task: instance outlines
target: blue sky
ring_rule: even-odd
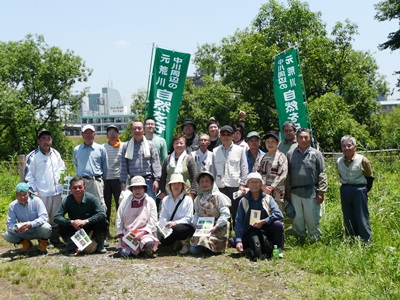
[[[120,91],[126,105],[130,104],[132,94],[139,89],[147,87],[151,50],[153,41],[160,46],[194,54],[198,46],[207,43],[219,43],[222,38],[233,34],[238,29],[243,29],[251,23],[264,1],[255,0],[239,1],[214,0],[192,1],[176,0],[166,1],[154,0],[140,1],[124,0],[106,1],[100,0],[72,1],[56,1],[52,0],[34,1],[23,0],[19,1],[8,1],[2,4],[0,23],[0,40],[4,42],[22,40],[28,33],[43,34],[49,45],[72,50],[86,61],[86,65],[93,69],[93,74],[85,86],[89,86],[92,93],[98,93],[111,82],[114,88]],[[343,21],[347,18],[359,25],[359,33],[354,44],[355,50],[370,50],[380,67],[380,73],[386,76],[391,88],[395,87],[396,77],[391,74],[396,70],[400,70],[400,52],[379,51],[377,47],[379,43],[386,41],[387,34],[398,29],[398,22],[378,22],[374,20],[375,11],[373,5],[380,1],[364,0],[312,0],[308,2],[312,11],[322,11],[322,19],[326,24],[329,33],[336,21]],[[194,68],[192,64],[189,68],[189,75],[193,73]],[[400,98],[399,92],[395,92],[392,97]],[[78,90],[84,86],[76,86]]]

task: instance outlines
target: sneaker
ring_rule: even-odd
[[[103,242],[98,242],[97,249],[96,248],[96,253],[103,254],[104,254],[108,251],[104,248]]]
[[[178,252],[181,254],[187,254],[189,251],[189,245],[185,244],[186,245],[183,245],[182,249]]]
[[[108,248],[110,246],[109,243],[108,239],[105,239],[104,242],[104,247]]]
[[[279,252],[279,258],[282,259],[283,259],[283,252],[281,248],[278,248]]]
[[[32,242],[29,240],[24,239],[18,244],[22,244],[22,248],[24,252],[28,252],[29,250],[32,246]]]
[[[61,253],[66,254],[70,253],[74,253],[76,252],[76,248],[74,243],[68,243],[68,245],[61,249],[60,252]]]
[[[39,250],[41,254],[46,254],[49,252],[47,251],[48,241],[45,239],[39,239]]]
[[[155,258],[155,255],[153,251],[154,243],[152,240],[151,242],[147,242],[144,246],[142,251],[145,257],[148,258]]]

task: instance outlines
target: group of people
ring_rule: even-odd
[[[144,121],[134,120],[131,127],[132,138],[126,144],[120,141],[118,128],[111,124],[107,129],[107,144],[100,145],[93,141],[97,132],[91,124],[82,127],[83,143],[75,147],[73,156],[77,175],[70,180],[70,194],[62,201],[61,196],[65,165],[60,155],[52,146],[52,133],[46,129],[38,133],[38,147],[27,156],[24,182],[16,186],[17,199],[10,204],[7,220],[7,231],[4,237],[10,243],[21,244],[26,253],[32,246],[31,239],[38,239],[40,253],[47,253],[47,245],[62,246],[61,237],[65,243],[61,253],[77,252],[77,248],[70,238],[75,232],[83,228],[95,243],[90,252],[107,253],[109,229],[113,197],[117,213],[115,224],[117,239],[118,256],[152,256],[160,245],[171,246],[183,253],[190,253],[197,255],[205,251],[224,252],[229,244],[239,252],[254,247],[254,235],[264,237],[279,249],[279,256],[283,258],[284,239],[282,218],[288,208],[294,208],[293,231],[298,238],[305,238],[308,234],[313,241],[319,239],[322,234],[319,225],[321,217],[321,205],[328,187],[324,159],[321,152],[311,146],[311,134],[308,128],[297,129],[291,121],[284,123],[282,129],[285,139],[281,142],[277,132],[269,131],[264,136],[266,153],[260,149],[262,138],[258,132],[250,131],[245,138],[245,112],[240,112],[241,121],[236,124],[222,126],[212,117],[207,124],[207,134],[196,135],[196,123],[191,119],[185,119],[181,127],[182,133],[174,136],[169,154],[165,140],[155,134],[156,122],[152,117]],[[372,186],[373,176],[369,161],[363,156],[355,152],[356,142],[352,136],[344,136],[341,141],[343,156],[336,161],[341,184],[342,207],[346,232],[353,236],[360,236],[366,243],[371,241],[367,193]],[[201,217],[213,217],[214,222],[207,235],[195,235]],[[136,247],[132,248],[123,240],[127,232],[134,232]],[[232,228],[236,234],[229,240]],[[163,227],[170,233],[165,234]]]

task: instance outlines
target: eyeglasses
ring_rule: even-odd
[[[132,186],[131,188],[135,190],[140,190],[145,188],[142,186]]]

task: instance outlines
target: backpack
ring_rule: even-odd
[[[265,232],[261,229],[253,229],[250,233],[250,260],[253,261],[257,261],[258,259],[262,259],[262,260],[266,258],[269,259],[272,257],[272,251],[273,249],[269,241]]]

